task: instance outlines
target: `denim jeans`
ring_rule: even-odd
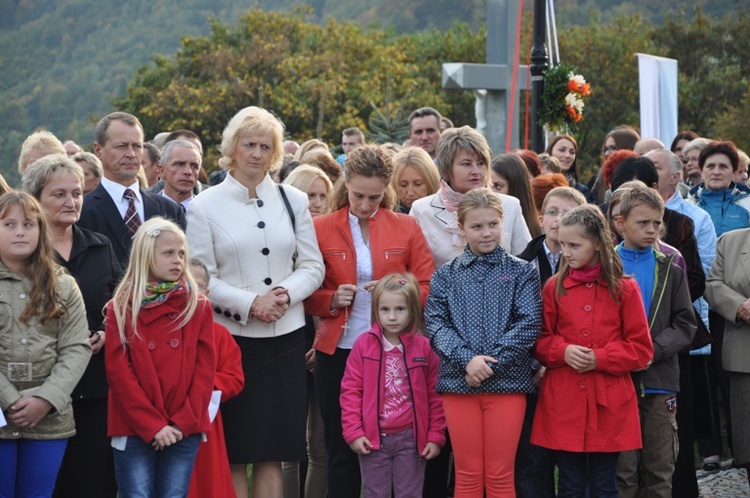
[[[200,440],[200,434],[194,434],[177,443],[158,451],[149,443],[136,436],[128,437],[126,446],[124,451],[114,449],[115,473],[120,498],[184,498],[187,494],[195,458]]]
[[[0,443],[0,498],[31,497],[46,497],[51,496],[64,454],[68,439],[45,440],[15,439],[2,439]]]
[[[558,492],[558,498],[618,498],[617,475],[618,452],[610,453],[590,453],[559,451],[554,451],[555,461],[559,469]]]

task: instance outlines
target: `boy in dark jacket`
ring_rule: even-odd
[[[618,485],[621,498],[634,498],[639,495],[639,460],[642,479],[640,479],[648,497],[672,498],[672,477],[678,452],[678,440],[676,416],[679,385],[678,354],[690,346],[697,325],[684,271],[671,261],[675,256],[668,257],[653,248],[660,234],[664,209],[663,201],[656,191],[645,186],[632,186],[622,197],[620,214],[615,222],[624,239],[616,248],[626,274],[632,275],[639,285],[647,314],[654,348],[653,363],[644,370],[633,374],[636,389],[640,393],[639,406],[644,450],[621,453],[618,465]]]

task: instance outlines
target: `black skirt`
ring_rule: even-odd
[[[243,464],[273,461],[304,461],[306,457],[306,397],[305,340],[303,327],[291,333],[271,338],[250,338],[233,336],[241,351],[245,383],[243,391],[237,396],[227,401],[221,406],[227,450],[230,464]]]

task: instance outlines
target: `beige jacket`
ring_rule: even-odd
[[[0,439],[59,439],[74,436],[75,430],[70,395],[83,374],[91,355],[91,348],[88,341],[89,336],[83,300],[75,280],[63,270],[59,269],[57,289],[60,301],[67,311],[63,317],[51,321],[45,326],[35,317],[27,326],[18,319],[26,305],[31,282],[12,273],[0,262],[0,408],[7,417],[8,407],[23,396],[34,396],[47,400],[54,408],[33,428],[20,428],[10,423],[0,430]]]
[[[727,232],[718,239],[716,257],[709,273],[704,296],[710,305],[726,320],[726,324],[722,356],[724,369],[733,372],[750,373],[750,324],[738,319],[737,312],[740,305],[750,297],[750,229],[738,229]]]

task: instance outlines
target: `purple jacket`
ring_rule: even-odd
[[[381,448],[379,418],[384,402],[384,379],[382,333],[378,323],[357,339],[349,356],[341,387],[342,426],[344,439],[349,443],[365,435],[376,450]],[[413,429],[419,453],[423,452],[427,442],[433,442],[442,447],[445,443],[445,431],[446,425],[442,404],[442,396],[435,391],[437,381],[439,364],[438,356],[432,351],[428,338],[418,334],[410,335],[405,334],[400,336],[404,349],[404,356],[414,407]]]

